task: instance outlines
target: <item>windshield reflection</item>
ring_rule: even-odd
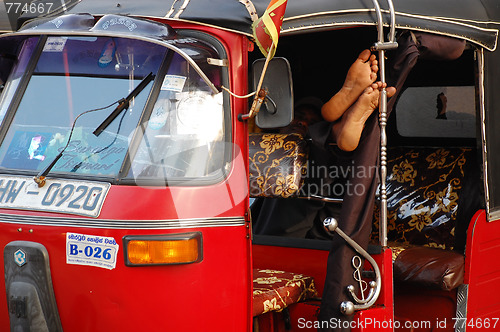
[[[224,140],[224,116],[222,98],[183,57],[160,45],[132,39],[104,37],[40,37],[26,39],[2,95],[0,115],[3,122],[10,125],[0,147],[0,166],[7,170],[39,171],[44,169],[66,148],[51,170],[51,174],[79,174],[90,176],[119,178],[126,167],[129,178],[153,178],[210,177],[221,172],[224,165],[224,148],[218,148]],[[147,84],[143,91],[134,98],[129,107],[114,118],[98,138],[93,132],[109,115],[114,108],[109,108],[87,114],[83,113],[117,102],[127,96],[149,72],[158,78]],[[217,56],[212,48],[189,45],[196,53],[196,61],[205,62],[207,57]],[[214,82],[220,81],[220,68],[208,68],[206,75]],[[22,98],[15,103],[14,94],[22,94]],[[23,79],[23,72],[31,70],[31,75]],[[161,68],[165,68],[162,75],[158,76]]]

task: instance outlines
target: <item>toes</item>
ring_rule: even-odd
[[[359,54],[358,59],[359,59],[364,62],[366,62],[370,59],[372,55],[370,50],[369,49],[365,49]]]
[[[376,91],[378,91],[378,88],[376,84],[375,83],[370,86],[364,89],[363,94],[367,95],[371,95],[372,94]]]
[[[387,93],[388,98],[389,97],[392,97],[396,92],[396,88],[394,87],[390,87],[386,89]]]

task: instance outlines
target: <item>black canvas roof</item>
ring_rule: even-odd
[[[90,13],[95,15],[110,14],[120,14],[156,18],[168,18],[196,22],[215,26],[245,34],[251,35],[252,16],[247,8],[254,7],[258,16],[262,15],[271,0],[168,0],[164,1],[148,0],[121,0],[117,1],[99,0],[84,0],[78,1],[70,0],[68,4],[71,13]],[[435,32],[467,39],[491,50],[496,48],[498,22],[500,22],[500,11],[496,0],[393,0],[397,26],[418,30]],[[298,33],[310,29],[329,29],[336,27],[359,25],[372,25],[376,23],[376,17],[372,0],[288,0],[282,34]],[[389,8],[386,0],[378,0],[383,10]],[[384,18],[389,21],[388,13]]]
[[[64,0],[65,5],[53,9],[49,16],[57,16],[66,13],[89,13],[93,15],[117,14],[151,18],[164,18],[180,20],[215,26],[251,36],[251,24],[256,17],[260,17],[271,0],[140,0]],[[397,27],[438,33],[466,39],[490,50],[496,49],[498,30],[500,26],[500,10],[497,0],[393,0],[396,16]],[[376,24],[373,0],[288,0],[287,8],[282,31],[283,35],[303,32],[312,29],[328,29],[358,25],[372,25]],[[12,31],[11,25],[5,13],[0,10],[0,32]],[[387,0],[378,0],[384,12],[384,20],[389,21]],[[256,15],[250,15],[254,7]],[[21,21],[31,18],[24,16]]]

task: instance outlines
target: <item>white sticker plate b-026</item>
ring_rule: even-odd
[[[66,238],[66,263],[70,264],[92,266],[113,270],[116,266],[116,262],[119,246],[113,237],[107,237],[92,235],[73,233],[68,232]]]

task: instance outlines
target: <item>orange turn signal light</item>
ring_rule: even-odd
[[[132,236],[126,236],[123,238],[125,250],[125,264],[129,266],[146,265],[158,265],[181,264],[186,264],[198,262],[202,260],[202,237],[200,232],[195,232],[191,233],[162,235]]]

